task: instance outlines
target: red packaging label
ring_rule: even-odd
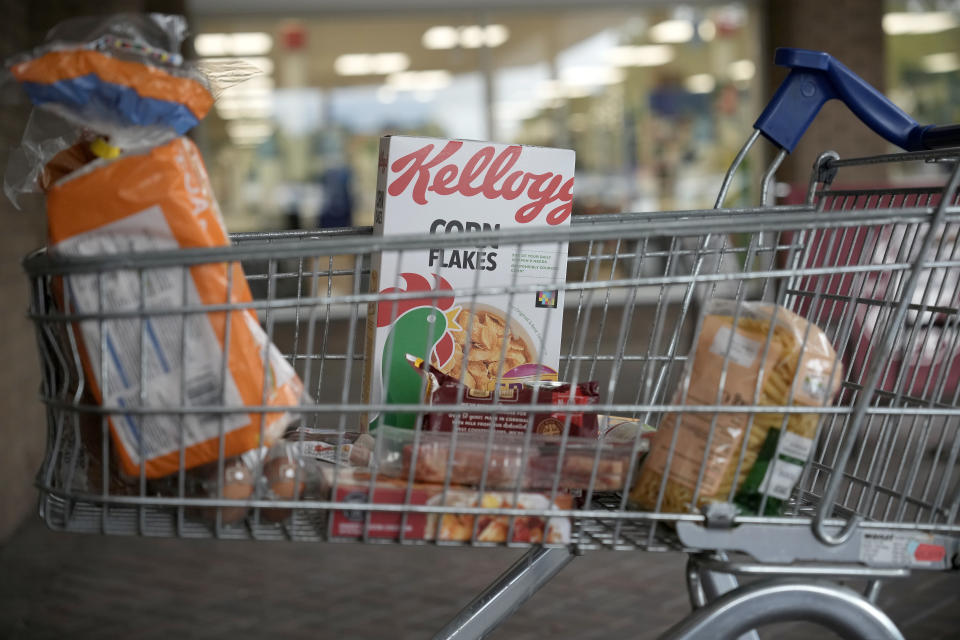
[[[437,373],[437,386],[432,395],[431,403],[436,406],[464,404],[477,406],[477,411],[445,411],[441,409],[430,413],[425,429],[437,431],[452,431],[454,427],[463,432],[488,432],[492,420],[496,431],[515,434],[525,434],[529,427],[534,434],[561,436],[566,428],[571,436],[596,438],[598,434],[596,414],[571,411],[574,406],[594,405],[599,401],[598,383],[585,381],[574,386],[565,383],[535,386],[525,385],[518,389],[502,390],[498,399],[493,392],[467,389],[454,379]],[[545,411],[532,413],[524,410],[495,413],[483,411],[483,406],[495,405],[544,405]]]

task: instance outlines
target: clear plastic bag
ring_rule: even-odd
[[[23,194],[45,192],[54,181],[42,177],[53,158],[75,147],[84,147],[98,138],[109,141],[110,147],[135,154],[168,142],[192,128],[209,112],[214,100],[223,89],[245,81],[260,73],[253,65],[240,61],[214,65],[201,65],[184,60],[179,51],[188,30],[184,17],[160,14],[121,14],[113,16],[72,18],[58,25],[49,32],[43,45],[6,60],[7,73],[22,86],[35,107],[19,147],[12,152],[4,179],[4,192],[17,207]]]
[[[767,303],[741,302],[717,299],[710,303],[673,403],[688,405],[730,405],[730,412],[681,412],[664,415],[630,497],[640,509],[656,509],[665,472],[667,476],[660,512],[679,512],[694,510],[709,502],[733,500],[744,512],[755,513],[764,501],[764,515],[774,515],[790,495],[811,452],[820,416],[814,413],[753,413],[737,409],[746,406],[825,406],[831,402],[842,382],[842,365],[823,330],[783,307]],[[721,389],[721,372],[726,372]]]

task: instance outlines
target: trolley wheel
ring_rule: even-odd
[[[842,637],[851,640],[904,640],[903,635],[884,612],[859,594],[845,587],[823,582],[805,582],[794,579],[774,578],[756,582],[725,593],[714,601],[694,610],[692,614],[663,634],[660,640],[731,640],[746,632],[768,624],[780,622],[807,621],[826,627]]]

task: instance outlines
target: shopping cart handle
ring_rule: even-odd
[[[952,126],[936,127],[922,126],[879,92],[827,53],[794,48],[777,48],[774,63],[792,70],[753,126],[774,143],[789,152],[793,150],[825,102],[834,98],[842,100],[855,115],[875,132],[890,142],[908,151],[938,148],[960,144],[960,127]]]

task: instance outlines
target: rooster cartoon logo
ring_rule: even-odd
[[[387,336],[380,365],[384,404],[389,405],[421,403],[422,376],[407,362],[407,353],[429,362],[433,360],[442,368],[453,356],[455,348],[454,333],[464,330],[456,321],[462,307],[454,304],[453,288],[448,281],[439,275],[433,274],[436,287],[426,278],[416,273],[400,273],[405,288],[392,287],[381,290],[380,294],[421,291],[429,296],[382,301],[377,304],[377,328],[391,327]],[[388,411],[384,413],[383,424],[412,429],[416,423],[416,413]],[[381,422],[376,417],[369,425],[374,430]]]

